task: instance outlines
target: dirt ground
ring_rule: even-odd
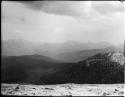
[[[1,94],[4,95],[20,95],[37,96],[124,96],[124,84],[73,84],[69,83],[71,84],[65,84],[49,85],[32,85],[16,84],[1,84]]]

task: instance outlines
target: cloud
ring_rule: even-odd
[[[122,2],[112,1],[106,1],[108,2],[104,1],[106,2],[97,2],[93,3],[92,8],[99,13],[104,15],[105,14],[110,14],[120,12],[125,12],[125,8],[124,4],[120,3]]]
[[[75,10],[76,7],[78,10],[79,6],[79,3],[81,2],[75,2],[71,1],[73,2],[67,1],[29,1],[31,2],[27,1],[25,1],[21,2],[23,1],[18,1],[18,3],[21,3],[26,7],[36,11],[42,11],[48,13],[60,15],[66,15],[73,16],[77,16],[81,14],[81,11]]]
[[[43,1],[17,1],[18,3],[22,3],[23,4],[27,7],[34,10],[41,10],[41,9],[45,2]]]
[[[8,39],[12,39],[16,37],[16,34],[19,39],[19,37],[23,38],[27,40],[39,41],[46,42],[62,42],[67,40],[84,41],[82,42],[91,41],[99,42],[102,41],[107,41],[113,43],[121,43],[123,39],[124,35],[124,30],[125,19],[124,21],[125,14],[122,13],[124,12],[120,10],[120,4],[116,2],[112,3],[110,8],[109,6],[111,5],[107,2],[91,2],[85,1],[87,2],[79,1],[66,1],[62,2],[54,1],[48,3],[42,2],[44,1],[35,1],[27,2],[26,1],[19,3],[21,2],[9,2],[3,1],[2,4],[2,15],[5,19],[2,22],[2,31],[3,35],[2,38]],[[104,6],[100,6],[104,4],[105,4],[107,5],[106,10]],[[38,2],[42,4],[36,7],[35,6],[39,3]],[[101,7],[101,11],[97,9]],[[107,8],[108,9],[112,10],[108,12]],[[108,15],[112,13],[111,17]],[[102,12],[105,10],[106,12],[107,13]],[[116,11],[115,8],[119,10]]]
[[[122,3],[118,1],[107,1],[101,2],[97,1],[99,2],[91,1],[18,1],[18,2],[23,4],[26,7],[33,10],[37,11],[41,11],[52,14],[61,15],[72,16],[89,17],[90,12],[91,14],[95,13],[105,15],[111,14],[119,12],[125,12],[125,9]]]

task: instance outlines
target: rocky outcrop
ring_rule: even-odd
[[[113,53],[109,56],[111,56],[111,59],[112,61],[120,63],[120,65],[124,65],[125,63],[125,58],[123,53],[121,52],[115,52],[117,53]]]

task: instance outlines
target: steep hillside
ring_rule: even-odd
[[[111,55],[110,57],[109,53],[100,53],[95,55],[73,65],[60,71],[48,76],[43,77],[39,80],[38,84],[49,84],[66,83],[77,83],[98,84],[105,84],[120,83],[124,83],[124,69],[125,65],[120,65],[120,63],[119,62],[115,62],[111,60]],[[124,61],[125,63],[125,60]]]

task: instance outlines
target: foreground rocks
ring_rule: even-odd
[[[65,84],[49,85],[31,85],[15,84],[1,84],[1,94],[4,95],[20,95],[24,96],[22,95],[35,96],[123,96],[124,94],[124,84]]]

